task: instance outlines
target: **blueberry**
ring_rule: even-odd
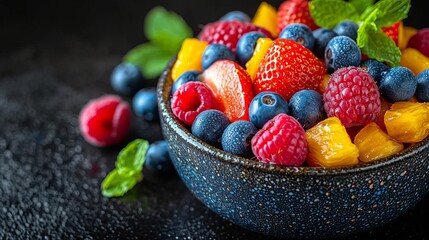
[[[150,144],[146,154],[146,156],[144,164],[144,168],[148,169],[151,171],[162,174],[173,172],[174,168],[168,150],[168,145],[166,141],[164,140],[160,140],[154,142]]]
[[[155,121],[159,120],[159,115],[157,101],[156,89],[154,88],[144,88],[140,90],[133,96],[132,103],[133,109],[136,115],[140,117],[143,117],[144,120],[149,121]]]
[[[288,104],[286,100],[280,95],[274,92],[270,92],[266,91],[267,92],[262,92],[258,94],[254,97],[249,105],[249,116],[250,120],[258,129],[262,128],[265,123],[269,120],[273,118],[280,113],[288,114],[289,109],[288,108]]]
[[[367,71],[373,78],[377,83],[379,86],[379,82],[382,76],[389,68],[385,63],[377,61],[378,60],[372,59],[367,59],[361,63],[361,67],[367,70]]]
[[[416,76],[417,86],[415,95],[418,100],[424,102],[429,102],[429,69],[427,69],[421,72]]]
[[[237,20],[243,22],[250,22],[251,20],[249,16],[245,13],[241,11],[235,10],[237,11],[231,11],[227,13],[218,20],[223,21],[230,21]]]
[[[179,76],[174,82],[172,86],[172,95],[184,84],[191,81],[199,81],[199,79],[198,78],[201,73],[200,71],[192,70],[188,70],[190,71],[186,71]]]
[[[239,62],[243,67],[248,62],[253,55],[256,44],[258,39],[261,38],[266,38],[267,36],[261,32],[253,31],[254,32],[249,32],[245,34],[238,40],[236,48],[236,52]]]
[[[356,41],[357,37],[357,33],[359,26],[358,24],[352,21],[348,20],[344,20],[336,25],[333,30],[333,31],[339,35],[343,36],[347,36]]]
[[[225,129],[230,123],[228,117],[222,112],[218,110],[213,109],[209,110],[206,110],[197,115],[192,125],[191,130],[192,134],[198,138],[211,145],[216,146],[221,143],[222,135]]]
[[[222,149],[227,152],[240,156],[245,157],[251,157],[253,153],[251,147],[251,140],[258,130],[251,122],[244,120],[240,120],[232,123],[226,128],[222,136]]]
[[[302,90],[295,93],[291,98],[289,102],[290,115],[297,119],[304,129],[306,130],[312,127],[325,118],[325,116],[322,96],[317,92],[313,90]]]
[[[328,43],[333,37],[338,36],[335,32],[330,29],[326,28],[320,28],[313,31],[313,35],[315,40],[313,49],[313,53],[319,58],[324,58],[324,55],[325,49]]]
[[[379,90],[382,96],[387,100],[391,102],[404,101],[408,101],[412,97],[413,97],[416,91],[417,85],[417,81],[413,73],[407,68],[400,66],[391,68],[382,76],[380,81]]]
[[[361,59],[361,52],[355,41],[349,37],[345,36],[336,36],[329,41],[326,47],[325,52],[325,63],[327,67],[328,72],[331,73],[340,68],[351,66],[359,66]]]
[[[114,91],[121,95],[130,96],[134,94],[143,87],[143,77],[138,66],[130,63],[121,63],[114,68],[111,74],[111,85]]]
[[[315,43],[313,33],[310,28],[306,25],[301,23],[292,23],[294,24],[290,24],[283,29],[279,36],[279,38],[290,39],[295,41],[310,50],[313,50],[314,44]]]
[[[206,69],[217,60],[235,60],[235,55],[230,48],[223,44],[209,44],[205,49],[202,56],[202,67],[204,71]]]

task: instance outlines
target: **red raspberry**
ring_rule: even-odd
[[[180,87],[174,94],[171,100],[171,107],[174,115],[188,126],[191,126],[197,115],[205,110],[216,108],[215,99],[210,89],[205,83],[199,82],[187,82]]]
[[[358,67],[351,66],[344,68],[340,68],[332,74],[323,94],[324,107],[328,117],[337,116],[345,127],[362,126],[377,119],[381,111],[381,107],[380,96],[377,85],[369,73]]]
[[[90,100],[82,109],[79,116],[79,123],[80,131],[85,140],[92,145],[101,147],[115,145],[124,139],[128,132],[131,120],[131,111],[128,103],[124,101],[117,95],[105,95],[95,99]]]
[[[429,57],[429,28],[426,28],[418,30],[418,32],[409,39],[407,47],[412,48],[414,48],[418,50],[423,54],[428,57]]]
[[[232,21],[219,21],[205,25],[199,35],[198,38],[202,41],[208,42],[209,44],[218,43],[228,46],[235,54],[236,50],[236,45],[240,37],[246,33],[253,31],[258,31],[264,33],[267,37],[272,38],[272,36],[269,31],[263,28],[248,22],[243,22],[236,20]]]
[[[255,135],[251,140],[252,150],[257,159],[262,162],[281,165],[292,166],[299,166],[303,164],[306,158],[308,152],[306,139],[304,130],[298,121],[292,117],[286,114],[281,113],[267,122]]]

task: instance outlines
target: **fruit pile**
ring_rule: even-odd
[[[314,166],[333,167],[353,165],[363,162],[368,162],[394,155],[411,145],[426,139],[429,134],[429,29],[417,29],[404,25],[402,21],[410,8],[410,0],[383,0],[358,6],[352,4],[360,1],[285,0],[278,9],[265,2],[260,4],[253,19],[241,11],[229,12],[217,21],[205,25],[197,37],[184,40],[171,71],[171,77],[174,82],[172,88],[171,108],[174,115],[198,138],[227,152],[266,163],[290,166]],[[326,3],[336,2],[339,9],[348,9],[344,14],[330,13]]]

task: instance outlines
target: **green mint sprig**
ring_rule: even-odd
[[[117,159],[115,163],[115,167],[105,178],[102,183],[101,188],[103,196],[108,197],[118,197],[123,196],[126,192],[134,187],[136,183],[143,179],[142,170],[146,155],[147,150],[149,146],[148,141],[143,139],[136,139],[130,143],[119,152]]]
[[[144,25],[144,32],[148,42],[138,45],[126,53],[122,61],[138,65],[144,77],[148,79],[152,79],[160,76],[160,75],[170,60],[179,50],[184,39],[193,36],[192,30],[186,23],[182,17],[173,12],[167,10],[162,7],[158,6],[149,11],[145,18]]]
[[[363,53],[376,60],[388,63],[391,67],[400,65],[400,60],[401,52],[392,39],[387,36],[381,29],[381,27],[386,27],[406,18],[411,5],[409,0],[379,0],[375,4],[373,0],[353,0],[349,1],[337,0],[312,0],[309,4],[310,13],[318,26],[332,29],[339,23],[344,20],[351,20],[357,22],[359,26],[356,42],[361,49]]]

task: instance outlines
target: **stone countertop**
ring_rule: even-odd
[[[108,172],[113,168],[116,155],[126,142],[138,137],[147,139],[152,142],[163,138],[159,123],[149,123],[133,116],[132,130],[124,143],[112,148],[96,148],[86,143],[78,132],[77,116],[82,106],[89,100],[112,91],[109,80],[110,72],[128,49],[145,41],[142,26],[145,13],[155,5],[162,5],[183,15],[196,32],[198,18],[205,24],[228,10],[237,9],[243,2],[232,5],[214,5],[208,1],[192,1],[194,8],[188,8],[172,1],[162,1],[158,3],[138,1],[83,1],[64,1],[60,4],[55,1],[0,3],[3,12],[0,21],[0,239],[266,239],[266,237],[241,228],[222,219],[199,202],[186,188],[177,175],[157,176],[144,170],[144,180],[122,198],[103,198],[100,191],[100,183]],[[361,234],[346,237],[343,239],[429,239],[429,196],[426,196],[418,205],[395,220],[383,226]],[[257,7],[258,1],[247,5],[249,14]],[[204,15],[212,6],[217,6],[217,11]],[[147,87],[155,86],[156,80],[147,82]],[[198,13],[191,9],[204,9]],[[416,25],[423,24],[416,20]]]

